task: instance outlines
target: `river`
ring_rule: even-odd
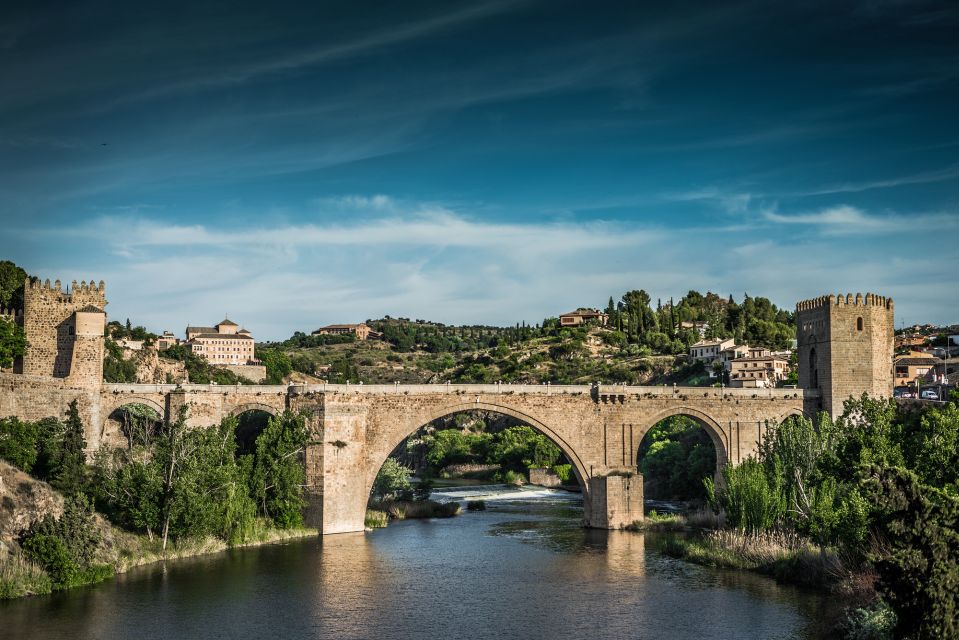
[[[655,550],[656,537],[637,533],[595,531],[580,529],[580,496],[552,490],[520,491],[498,487],[465,487],[438,491],[434,496],[445,501],[485,494],[488,509],[441,520],[395,522],[385,529],[248,549],[139,568],[105,583],[49,596],[0,603],[0,637],[9,640],[28,638],[113,639],[254,638],[405,639],[484,638],[604,639],[809,638],[829,607],[827,598],[748,573],[708,569],[666,557]]]

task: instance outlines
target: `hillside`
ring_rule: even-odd
[[[548,318],[533,327],[521,322],[512,327],[476,325],[451,326],[419,319],[385,317],[367,322],[383,339],[361,341],[345,335],[310,336],[299,332],[284,342],[257,345],[257,355],[263,359],[274,382],[301,373],[304,381],[325,380],[332,383],[357,382],[369,383],[494,382],[577,384],[596,382],[638,384],[711,384],[701,364],[687,362],[688,346],[703,338],[734,337],[739,344],[785,349],[795,336],[792,314],[773,305],[767,298],[745,296],[741,304],[715,294],[690,291],[676,303],[657,301],[654,308],[646,291],[636,290],[625,293],[617,304],[610,297],[605,313],[609,321],[602,327],[598,322],[576,327],[561,327],[558,318]]]

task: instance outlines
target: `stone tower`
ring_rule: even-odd
[[[891,397],[893,388],[893,299],[871,294],[857,294],[825,296],[797,303],[796,312],[799,376],[799,387],[807,389],[819,389],[821,394],[821,409],[834,418],[843,412],[843,403],[850,397],[858,397],[864,392],[874,397]]]
[[[100,385],[102,381],[106,298],[104,283],[73,282],[69,291],[62,291],[59,279],[51,286],[49,279],[43,283],[27,280],[25,284],[23,319],[23,326],[28,345],[22,363],[22,374],[64,378],[72,385],[88,387]]]

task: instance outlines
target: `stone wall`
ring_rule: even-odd
[[[102,377],[102,354],[98,364],[90,360],[96,350],[96,344],[82,345],[78,361],[74,360],[74,349],[76,342],[76,312],[91,307],[103,311],[106,305],[104,282],[98,285],[73,282],[69,291],[63,291],[59,280],[50,285],[49,279],[43,283],[27,280],[25,285],[24,300],[23,325],[28,345],[22,364],[22,372],[27,375],[47,376],[61,378],[73,375],[73,382],[90,386],[101,383]],[[80,366],[76,371],[71,371],[75,362]],[[102,328],[99,339],[102,344]]]
[[[821,408],[834,418],[842,413],[844,402],[851,397],[858,397],[864,392],[873,397],[891,397],[893,385],[892,357],[893,351],[894,307],[892,299],[870,294],[848,294],[836,296],[830,295],[798,303],[796,310],[799,371],[799,387],[807,389],[819,389],[821,396]]]
[[[230,371],[236,375],[251,381],[255,383],[259,383],[265,380],[267,376],[266,367],[263,365],[223,365],[221,364],[216,366]]]
[[[548,468],[529,468],[528,472],[529,482],[532,484],[547,487],[556,487],[562,485],[562,480]]]

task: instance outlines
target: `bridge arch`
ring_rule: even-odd
[[[117,447],[121,445],[126,438],[126,444],[133,446],[129,433],[123,434],[124,425],[121,421],[119,414],[122,410],[133,405],[143,406],[151,410],[155,413],[157,421],[161,423],[166,419],[166,412],[165,407],[153,399],[141,396],[129,396],[121,395],[108,407],[104,414],[97,440],[98,444]]]
[[[580,456],[567,440],[540,420],[526,413],[508,405],[475,401],[451,404],[418,414],[403,422],[401,426],[391,430],[390,434],[369,452],[367,463],[367,476],[365,485],[364,500],[368,499],[377,474],[392,451],[408,437],[424,426],[436,420],[453,414],[471,411],[488,411],[512,417],[533,428],[557,445],[570,462],[583,494],[584,504],[588,504],[589,474]]]
[[[239,405],[230,410],[228,416],[236,420],[236,425],[234,433],[238,454],[254,453],[256,440],[268,425],[269,419],[279,413],[275,408],[265,404],[256,402],[252,402]]]
[[[238,405],[231,409],[228,415],[231,417],[237,417],[244,413],[252,411],[261,411],[270,414],[271,416],[275,416],[280,412],[275,408],[266,404],[254,402]]]
[[[730,456],[729,438],[728,434],[714,418],[700,410],[684,405],[666,409],[654,415],[645,422],[640,431],[638,441],[641,443],[650,429],[663,420],[678,415],[683,415],[696,421],[704,430],[710,438],[714,447],[716,455],[716,474],[718,478],[724,465],[731,461]]]

